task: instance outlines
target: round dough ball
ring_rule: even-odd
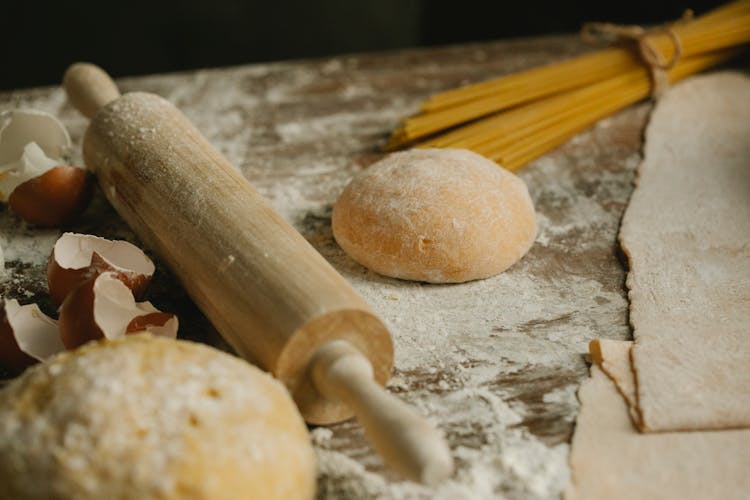
[[[389,155],[358,174],[345,189],[334,206],[332,219],[334,238],[352,258],[372,270],[384,275],[398,278],[436,283],[454,283],[490,277],[503,271],[519,260],[530,248],[536,236],[536,221],[533,205],[524,182],[518,177],[482,156],[467,150],[457,149],[416,149]]]
[[[106,499],[232,499],[241,498],[286,499],[313,498],[315,486],[316,463],[306,427],[284,386],[268,375],[237,358],[200,344],[139,335],[120,340],[92,343],[27,370],[25,374],[0,391],[0,498],[49,499],[55,498]]]

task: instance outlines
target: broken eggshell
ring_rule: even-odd
[[[59,335],[57,322],[43,313],[36,304],[20,305],[16,299],[6,299],[0,306],[0,364],[12,370],[19,372],[38,361],[42,361],[55,354],[61,352],[65,349]]]
[[[178,327],[178,318],[174,315],[160,312],[149,302],[136,303],[131,291],[118,277],[116,273],[104,272],[86,281],[69,293],[61,305],[59,313],[59,329],[62,342],[67,349],[73,349],[91,340],[104,338],[109,339],[117,339],[131,333],[144,332],[175,339]]]
[[[68,166],[56,166],[42,174],[31,179],[17,186],[11,193],[8,203],[12,210],[28,223],[46,227],[62,225],[81,213],[88,206],[93,194],[93,185],[90,173],[78,167]]]
[[[104,272],[113,272],[131,290],[136,299],[142,298],[155,270],[154,264],[144,252],[130,242],[119,240],[115,241],[91,235],[72,233],[64,233],[54,245],[47,269],[48,285],[51,297],[57,304],[61,304],[69,293],[82,283],[95,276]]]
[[[91,175],[83,168],[65,165],[65,159],[71,147],[69,135],[63,125],[50,114],[38,110],[20,109],[0,113],[0,200],[8,202],[11,208],[26,221],[38,225],[53,226],[62,224],[84,210],[90,201],[93,191],[93,185]]]
[[[0,199],[6,202],[15,187],[32,178],[40,175],[52,168],[63,163],[71,148],[71,141],[67,131],[60,121],[53,116],[43,111],[28,109],[17,109],[0,113]]]
[[[47,157],[59,160],[68,156],[71,148],[71,141],[67,131],[60,121],[50,114],[39,110],[27,109],[15,109],[0,113],[0,166],[14,162],[21,158],[26,145],[33,142],[37,144]]]

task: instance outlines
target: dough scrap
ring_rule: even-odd
[[[591,377],[584,382],[578,394],[581,405],[570,454],[571,481],[563,496],[567,500],[640,500],[745,499],[750,485],[750,430],[735,430],[657,433],[640,433],[629,420],[626,402],[613,383],[597,365],[591,365]],[[608,360],[610,365],[617,365],[617,373],[629,373],[629,366],[621,366],[622,358]]]
[[[673,88],[655,107],[647,130],[644,159],[639,169],[638,184],[623,219],[620,240],[631,264],[627,280],[635,342],[631,356],[637,379],[638,401],[644,430],[653,431],[741,428],[750,426],[750,77],[727,72],[694,78]]]
[[[635,380],[630,357],[632,342],[606,339],[593,339],[589,345],[589,351],[593,362],[611,379],[626,402],[631,419],[636,426],[641,427],[641,419],[637,407],[637,400]]]

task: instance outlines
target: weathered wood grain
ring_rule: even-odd
[[[350,422],[312,431],[320,457],[319,498],[556,498],[567,481],[567,449],[578,406],[574,393],[587,372],[583,354],[590,338],[629,338],[623,269],[616,240],[619,221],[631,191],[649,105],[638,105],[602,122],[523,170],[539,216],[540,232],[534,247],[521,262],[499,277],[460,285],[442,286],[407,282],[376,276],[349,259],[331,238],[330,207],[349,178],[381,155],[379,150],[399,119],[416,110],[418,103],[432,92],[545,63],[589,50],[572,35],[267,64],[119,80],[122,89],[156,92],[178,105],[206,136],[367,300],[392,330],[396,347],[396,369],[389,388],[422,410],[445,430],[459,467],[455,479],[435,491],[396,480],[365,444],[361,429]],[[26,301],[40,301],[47,312],[54,313],[45,293],[43,252],[54,240],[55,232],[25,226],[4,207],[0,211],[0,242],[11,257],[0,293]],[[179,313],[182,337],[228,348],[159,261],[149,298],[162,310]],[[29,105],[53,112],[67,125],[78,146],[86,123],[66,102],[60,88],[46,88],[0,93],[0,109]],[[70,230],[136,240],[98,192],[92,207]],[[37,245],[26,257],[18,254]]]

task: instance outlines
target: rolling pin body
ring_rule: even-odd
[[[84,138],[83,153],[87,166],[94,171],[108,200],[135,231],[170,266],[192,298],[228,342],[241,354],[274,374],[288,386],[306,420],[313,423],[332,423],[352,416],[347,407],[320,396],[308,380],[306,369],[314,352],[328,340],[348,340],[373,363],[375,379],[384,385],[392,368],[393,351],[389,333],[354,290],[301,235],[282,219],[259,193],[203,137],[178,109],[162,98],[148,93],[129,93],[108,104],[95,115]]]

